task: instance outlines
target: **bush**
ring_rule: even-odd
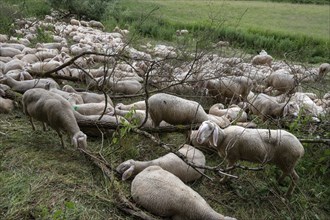
[[[83,18],[88,19],[101,20],[105,12],[107,7],[110,2],[114,2],[114,0],[48,0],[53,8],[57,10],[63,10],[67,11],[71,14],[76,14],[79,19]]]

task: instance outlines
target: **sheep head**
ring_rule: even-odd
[[[74,147],[84,149],[88,148],[87,147],[87,136],[82,132],[80,131],[73,135],[72,140]]]
[[[217,145],[219,138],[219,133],[220,129],[214,122],[210,121],[204,121],[199,128],[197,134],[197,142],[200,144],[204,144],[208,142],[209,142],[210,146],[215,147],[217,147]]]
[[[117,172],[121,174],[122,174],[122,180],[126,180],[133,176],[134,171],[135,167],[135,161],[131,159],[129,160],[128,160],[120,164],[116,169]]]
[[[300,109],[298,104],[294,102],[291,102],[287,103],[284,107],[283,111],[283,115],[284,117],[288,115],[293,115],[291,116],[297,117]]]

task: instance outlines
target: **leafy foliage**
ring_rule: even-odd
[[[76,14],[79,19],[84,18],[97,20],[101,20],[102,17],[106,11],[107,5],[111,2],[113,2],[113,0],[47,0],[49,1],[51,6],[56,9],[59,10],[63,10],[67,11],[72,14]]]

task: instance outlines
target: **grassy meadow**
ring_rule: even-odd
[[[216,42],[220,40],[226,40],[230,42],[232,46],[244,49],[246,52],[254,54],[263,48],[276,58],[284,58],[300,62],[318,63],[327,62],[330,58],[330,10],[328,5],[295,4],[258,1],[176,1],[172,0],[166,1],[155,1],[141,0],[135,1],[129,0],[125,0],[117,3],[115,7],[111,7],[109,15],[105,14],[103,19],[105,23],[112,27],[114,21],[122,27],[134,30],[145,37],[155,38],[160,40],[175,41],[175,30],[180,29],[188,29],[195,36],[204,36],[204,41],[209,41]]]

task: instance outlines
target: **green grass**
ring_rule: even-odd
[[[321,5],[304,5],[285,3],[277,3],[257,1],[190,1],[186,0],[182,1],[171,0],[165,1],[135,0],[123,0],[121,4],[129,10],[137,13],[142,12],[147,12],[154,7],[159,7],[156,17],[174,23],[180,23],[184,26],[185,25],[209,23],[213,18],[215,22],[219,22],[226,26],[235,27],[245,30],[252,29],[259,29],[266,31],[285,33],[289,33],[293,35],[303,35],[322,39],[329,40],[329,35],[330,29],[329,24],[330,20],[329,7]]]
[[[41,124],[37,122],[37,131],[33,131],[27,117],[17,108],[13,113],[8,115],[0,114],[0,219],[134,219],[117,209],[114,194],[119,189],[130,199],[130,181],[123,182],[114,174],[112,182],[105,178],[102,172],[77,151],[66,141],[67,147],[63,149],[60,145],[60,140],[54,131],[42,131]],[[276,167],[268,165],[265,170],[256,172],[239,170],[235,170],[234,174],[239,176],[239,180],[232,180],[225,184],[219,184],[220,177],[208,170],[206,174],[214,180],[203,178],[189,185],[201,194],[214,209],[221,213],[241,219],[327,219],[330,214],[329,168],[330,152],[326,145],[310,144],[305,146],[305,154],[297,166],[297,171],[300,176],[298,186],[290,200],[285,200],[282,196],[286,192],[289,182],[288,178],[283,186],[278,184],[276,180],[280,173]],[[88,148],[95,153],[100,152],[113,167],[128,159],[147,160],[162,156],[167,152],[139,134],[128,133],[115,145],[111,144],[111,139],[88,138]],[[183,134],[170,133],[161,135],[162,141],[177,146],[186,140]],[[211,166],[218,164],[221,160],[217,154],[206,154],[207,164]],[[301,136],[307,132],[308,124],[298,124],[294,129],[297,134]],[[243,165],[254,167],[258,165],[243,162]],[[318,135],[315,130],[310,135]]]
[[[277,3],[258,1],[156,1],[139,0],[141,1],[124,0],[109,8],[109,13],[105,15],[103,21],[110,29],[118,24],[123,28],[127,28],[138,33],[144,37],[148,37],[160,40],[172,41],[176,41],[175,30],[180,29],[187,29],[191,32],[190,37],[194,39],[200,39],[204,42],[216,42],[220,40],[226,40],[230,42],[232,46],[244,49],[246,53],[255,54],[263,48],[276,58],[285,59],[302,62],[317,63],[328,62],[330,55],[330,15],[328,6],[320,5],[304,5],[285,3]]]

